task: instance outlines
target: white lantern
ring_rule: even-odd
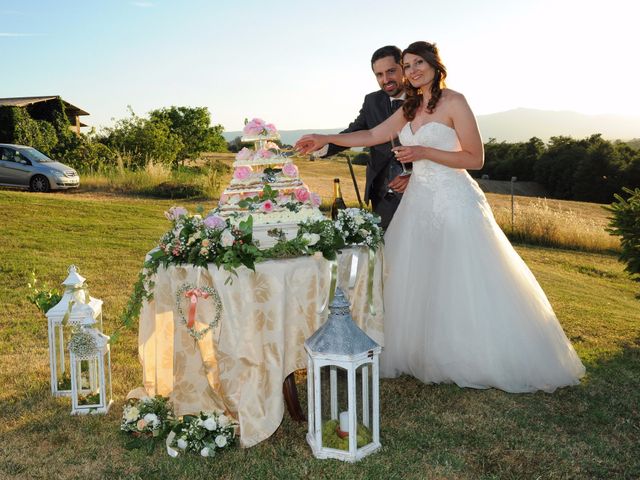
[[[107,413],[112,403],[111,369],[109,337],[94,328],[83,326],[73,335],[69,344],[69,349],[71,372],[71,380],[72,414]]]
[[[382,348],[356,326],[350,314],[350,304],[339,287],[331,304],[328,320],[305,343],[308,359],[307,379],[308,389],[308,429],[307,440],[316,458],[332,458],[354,462],[382,447],[379,440],[379,355]]]
[[[85,279],[77,271],[75,266],[71,265],[68,270],[68,276],[62,284],[66,288],[60,302],[50,309],[46,314],[48,321],[48,330],[50,365],[51,374],[50,375],[51,391],[54,396],[67,396],[71,395],[69,367],[69,358],[66,352],[66,344],[69,340],[71,331],[78,328],[82,325],[91,325],[97,323],[102,331],[102,301],[89,296],[84,285]]]

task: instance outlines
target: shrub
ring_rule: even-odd
[[[604,208],[613,213],[608,230],[611,234],[620,236],[622,250],[619,257],[621,261],[626,263],[625,269],[632,277],[635,281],[640,281],[640,188],[636,188],[632,190],[626,187],[622,190],[630,196],[626,199],[619,194],[615,194],[616,201]]]
[[[356,165],[368,165],[370,158],[371,158],[369,154],[364,152],[361,152],[354,156],[352,160],[352,163]]]

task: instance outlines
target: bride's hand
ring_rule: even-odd
[[[397,160],[402,163],[413,162],[417,160],[424,159],[425,157],[422,152],[423,147],[419,146],[399,146],[392,149],[395,155]]]
[[[328,143],[325,135],[315,134],[308,134],[301,137],[295,144],[295,148],[300,154],[304,155],[317,150],[321,148]]]

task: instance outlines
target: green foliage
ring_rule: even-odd
[[[32,146],[40,150],[46,154],[50,154],[58,143],[58,139],[55,128],[52,123],[42,120],[33,120],[25,108],[3,106],[5,107],[0,107],[0,143],[11,143]]]
[[[126,161],[125,168],[138,169],[142,168],[150,161],[171,165],[175,163],[179,152],[184,148],[184,144],[178,135],[171,132],[169,127],[166,123],[150,121],[135,114],[131,108],[129,117],[117,121],[113,127],[106,129],[106,134],[102,141],[113,150],[121,153]]]
[[[38,286],[38,280],[34,271],[30,272],[30,280],[27,286],[30,292],[27,296],[27,299],[32,303],[44,314],[47,312],[61,300],[62,296],[57,289],[49,289],[46,284],[42,284],[42,286]]]
[[[633,190],[624,187],[624,192],[628,194],[627,199],[618,194],[615,195],[616,201],[609,206],[604,208],[613,213],[608,231],[612,234],[620,236],[622,250],[619,257],[621,261],[626,263],[625,270],[633,276],[635,281],[640,281],[640,187]]]
[[[183,161],[187,159],[197,159],[202,152],[222,152],[227,151],[226,141],[222,135],[223,129],[222,125],[211,126],[211,117],[207,107],[181,107],[171,106],[171,107],[154,110],[149,113],[150,121],[167,127],[169,132],[179,138],[182,145],[176,156],[176,161]]]

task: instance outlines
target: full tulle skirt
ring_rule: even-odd
[[[454,383],[462,387],[484,388],[493,387],[512,392],[553,391],[559,387],[577,384],[585,369],[558,321],[546,296],[530,270],[516,252],[495,221],[484,194],[464,170],[451,170],[443,176],[429,175],[426,167],[412,179],[385,236],[385,262],[387,274],[384,286],[385,321],[385,344],[381,359],[381,375],[387,378],[407,373],[427,383]]]

